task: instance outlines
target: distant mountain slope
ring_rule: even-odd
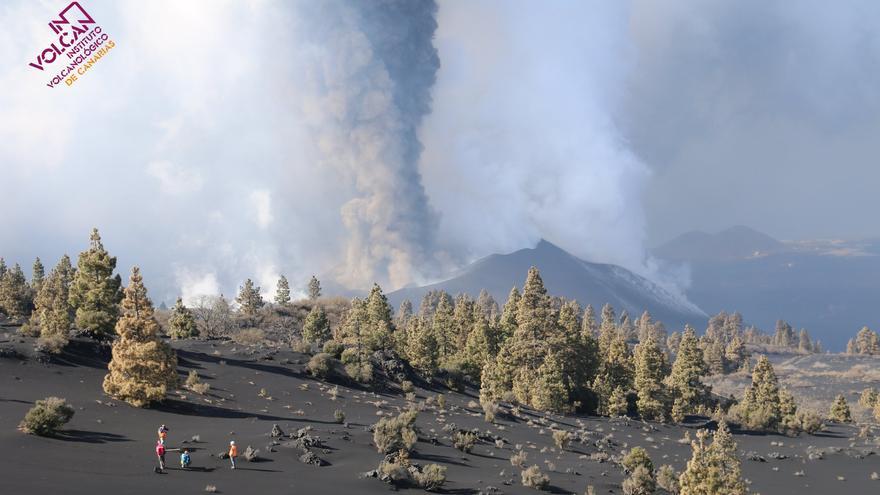
[[[780,242],[746,227],[737,227],[714,235],[712,240],[693,233],[686,234],[654,250],[655,256],[677,263],[688,264],[692,281],[686,292],[689,299],[711,314],[721,311],[740,311],[746,321],[772,333],[776,319],[784,319],[797,328],[806,328],[813,337],[821,340],[827,349],[842,350],[847,340],[863,326],[880,327],[880,313],[877,309],[880,293],[880,242],[867,240],[858,241],[820,240]],[[723,239],[731,247],[725,248],[719,244]],[[748,255],[748,251],[759,251],[758,255]]]
[[[591,304],[598,310],[606,303],[611,303],[619,313],[624,309],[637,318],[645,309],[671,328],[677,328],[686,322],[705,327],[706,315],[698,307],[681,297],[673,294],[654,283],[619,266],[586,262],[570,254],[549,242],[542,240],[533,249],[524,249],[505,255],[494,254],[475,262],[464,269],[455,277],[445,281],[417,288],[404,288],[389,294],[389,300],[396,307],[405,299],[409,299],[417,309],[424,294],[430,290],[444,290],[452,295],[467,293],[475,296],[485,288],[502,306],[513,286],[522,287],[528,270],[532,265],[538,268],[550,294],[578,300],[582,305]]]
[[[735,226],[714,234],[698,231],[694,231],[683,234],[656,248],[653,252],[659,258],[676,261],[721,260],[738,259],[761,256],[786,250],[786,246],[781,242],[765,234],[744,226]]]

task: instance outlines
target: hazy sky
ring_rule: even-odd
[[[384,141],[396,146],[402,111],[390,96],[398,80],[368,43],[369,28],[340,8],[341,25],[322,17],[332,36],[309,35],[317,13],[298,2],[82,1],[117,46],[71,87],[46,88],[48,76],[26,65],[53,39],[46,22],[67,2],[20,0],[0,3],[0,58],[0,256],[29,265],[35,254],[52,266],[63,252],[75,255],[86,246],[90,227],[99,226],[123,273],[138,262],[158,299],[231,291],[250,275],[268,291],[282,272],[299,286],[312,274],[354,270],[353,236],[374,242],[402,233],[413,201],[437,222],[429,234],[402,238],[432,238],[411,249],[436,266],[406,266],[370,275],[396,283],[424,281],[477,256],[525,247],[544,237],[583,257],[614,262],[663,280],[644,253],[647,247],[690,229],[716,230],[742,223],[781,238],[878,236],[880,227],[874,217],[880,145],[880,4],[872,1],[825,1],[440,2],[434,42],[440,62],[429,113],[419,123],[420,158],[403,180],[389,180],[388,169],[351,175],[332,158],[341,153],[358,166],[346,144],[366,142],[340,124],[348,115],[382,114]],[[378,197],[398,210],[393,216],[364,215],[354,228],[342,212]],[[393,255],[405,265],[412,252]]]

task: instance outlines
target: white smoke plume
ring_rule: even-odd
[[[435,15],[437,8],[433,0],[413,1],[405,0],[370,2],[333,0],[324,2],[304,2],[297,7],[297,19],[302,30],[305,77],[297,92],[302,113],[317,145],[319,166],[332,168],[354,185],[354,195],[340,207],[343,223],[348,232],[344,249],[344,263],[337,272],[340,282],[350,287],[363,288],[375,281],[399,287],[418,278],[435,265],[434,237],[437,221],[422,185],[418,165],[421,147],[416,133],[422,119],[430,110],[430,92],[440,63],[432,40],[437,25]]]
[[[444,217],[439,234],[475,256],[508,251],[532,245],[542,237],[585,259],[616,263],[657,278],[645,254],[641,194],[650,176],[649,168],[631,152],[613,120],[630,67],[627,6],[620,2],[537,2],[523,1],[506,2],[501,10],[496,2],[448,2],[441,4],[437,42],[443,66],[439,72],[433,113],[427,118],[423,135],[426,146],[424,173],[429,195]]]

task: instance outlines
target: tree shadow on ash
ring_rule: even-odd
[[[219,364],[221,360],[227,365],[241,367],[265,373],[276,374],[291,378],[303,379],[308,378],[305,374],[294,371],[279,365],[272,365],[262,364],[258,362],[221,356],[215,356],[203,353],[183,350],[178,350],[177,352],[179,363],[181,359],[192,368],[197,361]]]
[[[471,467],[469,464],[462,462],[451,457],[440,455],[415,452],[411,454],[411,458],[420,460],[429,461],[448,464]]]
[[[80,430],[64,430],[56,433],[55,438],[64,441],[99,444],[111,442],[127,442],[131,440],[122,435],[114,434],[110,433]]]
[[[191,403],[175,399],[166,399],[165,401],[153,407],[153,409],[163,412],[188,416],[194,416],[231,419],[242,419],[255,418],[267,421],[289,421],[291,418],[264,414],[246,411],[239,411],[203,404]]]

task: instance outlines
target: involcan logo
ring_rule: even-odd
[[[28,65],[36,70],[47,72],[57,70],[46,85],[52,89],[63,80],[67,86],[71,86],[83,76],[103,57],[114,47],[115,43],[79,2],[74,1],[62,10],[54,20],[49,20],[48,25],[54,36],[46,48],[42,49]]]

